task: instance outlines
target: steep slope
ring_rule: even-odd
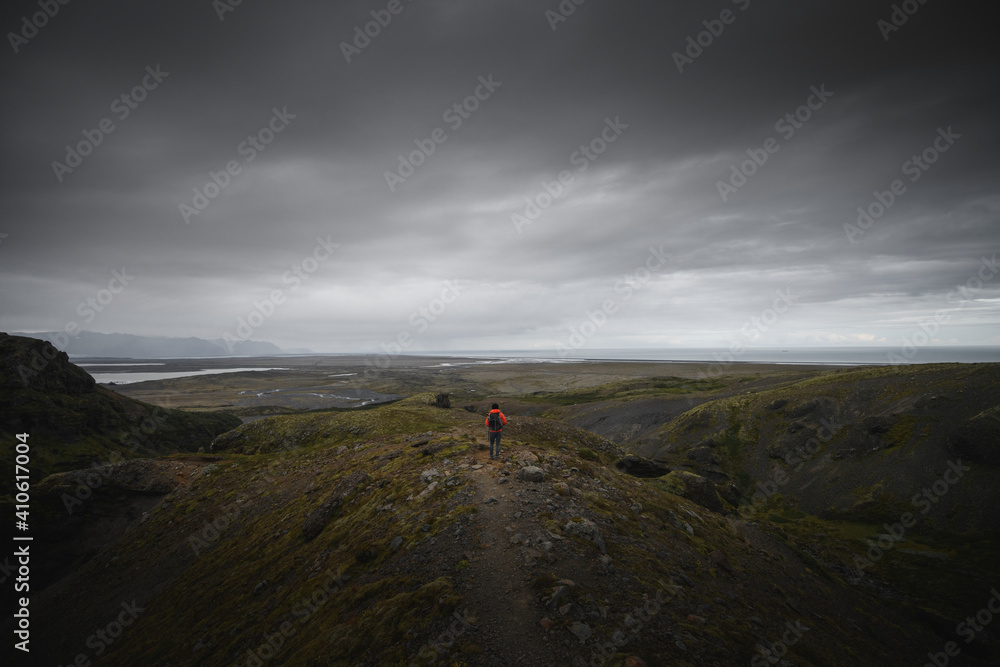
[[[637,452],[672,464],[687,466],[718,481],[735,481],[746,497],[779,494],[810,514],[878,522],[914,507],[911,499],[947,475],[947,502],[924,500],[917,503],[926,526],[957,532],[1000,534],[1000,516],[994,510],[1000,501],[1000,364],[942,365],[883,367],[833,371],[789,385],[745,393],[704,403],[662,426],[656,442],[635,447]]]
[[[653,665],[730,665],[782,654],[796,665],[916,664],[941,642],[870,592],[852,588],[768,527],[711,511],[669,492],[661,480],[632,478],[613,467],[622,451],[600,436],[555,421],[512,415],[500,462],[488,462],[481,415],[432,407],[428,394],[371,410],[268,417],[217,439],[212,453],[121,464],[114,506],[132,508],[116,538],[109,533],[91,560],[32,599],[37,657],[60,665],[79,660],[112,665],[378,665],[443,664],[466,665],[613,664],[634,655]],[[65,474],[45,481],[40,502],[56,505],[73,478]],[[97,518],[84,507],[78,519],[93,528]]]
[[[7,443],[15,443],[15,434],[28,433],[31,450],[31,474],[33,480],[39,480],[50,474],[138,456],[158,456],[177,451],[194,451],[209,444],[215,436],[240,424],[239,418],[223,413],[191,413],[157,407],[127,398],[96,385],[92,377],[68,360],[67,355],[43,341],[0,334],[0,439]],[[0,448],[0,464],[7,470],[13,470],[13,446]],[[6,476],[0,492],[10,494],[12,480]]]

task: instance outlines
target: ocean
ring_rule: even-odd
[[[553,350],[521,350],[488,352],[476,351],[421,353],[428,355],[511,361],[568,361],[599,360],[746,363],[763,363],[840,366],[918,364],[927,363],[1000,363],[1000,346],[927,346],[910,348],[896,347],[813,347],[791,348],[745,348],[738,355],[725,348],[588,349],[576,350],[562,357]]]

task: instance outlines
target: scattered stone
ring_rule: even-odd
[[[647,663],[643,660],[637,656],[629,656],[623,664],[623,667],[647,667]]]
[[[269,585],[267,580],[263,580],[256,585],[253,590],[253,594],[256,595],[260,592]]]
[[[401,536],[396,536],[393,540],[390,546],[391,551],[396,552],[401,545],[403,540]]]
[[[523,481],[534,482],[541,482],[545,480],[546,475],[544,470],[536,466],[528,466],[518,470],[517,475],[516,473],[517,478]]]
[[[428,496],[432,494],[438,486],[438,481],[433,481],[435,482],[430,483],[427,488],[423,490],[420,494],[418,494],[417,498],[423,498]]]
[[[568,484],[564,482],[558,482],[553,485],[554,492],[560,495],[566,495],[570,493],[570,488]]]
[[[492,496],[491,496],[485,500],[483,504],[492,504],[497,503],[499,502],[497,498]]]
[[[476,465],[472,465],[471,468],[473,470],[478,470],[484,467],[483,466],[482,464],[474,464]]]
[[[732,573],[732,569],[725,554],[719,550],[714,550],[709,556],[711,562],[714,567],[723,569]]]
[[[508,478],[506,477],[502,477],[497,480],[497,484],[505,484],[508,482]]]
[[[440,476],[440,473],[435,469],[430,469],[422,472],[420,476],[421,481],[426,484],[430,483],[433,480]]]
[[[573,603],[571,602],[559,607],[559,611],[560,615],[565,616],[572,612],[573,607]]]
[[[693,588],[695,587],[695,583],[688,576],[681,572],[677,572],[674,576],[687,586]]]
[[[572,624],[569,629],[580,641],[582,645],[591,637],[591,630],[588,624],[577,621]]]
[[[699,625],[703,625],[706,623],[706,619],[700,616],[692,614],[690,614],[686,617],[688,621],[695,623]]]
[[[606,554],[606,547],[600,530],[595,523],[587,519],[577,521],[570,520],[564,527],[565,532],[572,535],[581,535],[595,542],[602,553]]]
[[[559,606],[559,602],[568,594],[568,587],[564,585],[562,586],[556,586],[553,590],[552,595],[546,600],[545,605],[548,610],[554,610]]]

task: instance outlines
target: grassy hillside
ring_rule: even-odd
[[[887,662],[906,655],[916,662],[927,642],[921,625],[846,583],[762,528],[709,511],[664,489],[658,480],[635,479],[613,468],[621,451],[601,437],[549,419],[512,416],[503,462],[487,462],[481,415],[429,407],[430,394],[366,411],[270,417],[238,429],[219,440],[214,454],[163,459],[140,472],[146,492],[164,483],[156,502],[87,563],[45,592],[37,616],[38,627],[61,627],[44,657],[69,662],[79,651],[95,657],[85,642],[97,619],[112,618],[124,599],[144,609],[134,624],[106,653],[107,664],[254,665],[251,653],[273,659],[273,664],[377,665],[429,664],[446,656],[450,665],[479,665],[513,650],[537,665],[591,660],[613,637],[630,636],[610,657],[640,656],[650,664],[737,664],[773,647],[790,625],[807,628],[787,656],[800,665],[854,664],[864,656]],[[74,480],[68,475],[51,478],[43,490],[50,503]],[[95,527],[102,511],[79,516]],[[509,614],[493,618],[498,605],[511,605]],[[521,477],[529,464],[536,467],[538,478]]]
[[[966,643],[958,633],[962,620],[985,605],[1000,574],[1000,541],[993,525],[997,368],[990,366],[931,366],[830,371],[795,370],[707,379],[590,377],[562,389],[507,377],[503,382],[532,389],[500,399],[508,416],[501,462],[487,459],[482,390],[466,385],[452,396],[453,409],[435,408],[433,392],[366,409],[301,412],[261,418],[218,435],[201,453],[186,453],[52,475],[34,488],[33,513],[40,526],[39,585],[31,600],[40,660],[67,665],[81,655],[95,664],[214,665],[611,664],[687,665],[764,663],[778,655],[794,665],[921,664],[951,641],[960,642],[964,665],[992,665],[1000,660],[987,632]],[[633,477],[620,470],[629,448],[661,460],[674,470],[660,477]],[[971,469],[953,474],[926,515],[916,510],[908,490],[934,486],[958,458]],[[127,611],[135,616],[114,641],[103,643],[95,633]],[[66,503],[95,473],[102,482],[69,512]],[[419,373],[433,373],[435,391],[448,388],[439,371],[414,370],[408,386],[419,385]],[[907,509],[918,517],[905,531],[888,537]]]
[[[96,385],[92,377],[69,361],[66,354],[57,351],[44,341],[0,334],[0,440],[14,444],[16,434],[29,433],[32,480],[36,482],[55,472],[85,468],[94,463],[105,463],[138,456],[157,456],[178,451],[195,451],[210,444],[214,437],[240,424],[238,417],[217,412],[191,413],[154,406],[127,398]],[[6,471],[13,469],[13,450],[11,446],[0,449],[0,463]],[[0,493],[10,494],[12,480],[5,478]]]

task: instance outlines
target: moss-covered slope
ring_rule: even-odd
[[[606,439],[556,421],[511,415],[501,462],[487,462],[482,417],[465,411],[433,408],[428,394],[371,410],[272,417],[250,424],[219,440],[213,454],[160,459],[138,473],[131,462],[120,464],[118,492],[140,477],[145,506],[136,505],[89,561],[33,599],[39,657],[65,665],[81,654],[98,664],[189,665],[333,665],[488,664],[505,650],[530,664],[576,664],[638,656],[652,665],[746,664],[756,657],[780,653],[797,665],[916,663],[939,643],[923,625],[880,603],[873,593],[855,589],[770,529],[708,510],[671,492],[660,480],[636,479],[614,469],[621,451]],[[83,508],[77,517],[89,532],[112,507],[138,502],[139,491],[96,512]],[[63,475],[47,482],[42,501],[58,508],[58,497],[76,481]],[[489,610],[502,599],[520,611],[493,626]],[[130,622],[108,643],[97,635],[121,615]]]
[[[157,407],[127,398],[96,385],[92,377],[45,341],[0,333],[0,439],[6,443],[15,443],[15,434],[28,433],[31,450],[31,478],[36,482],[53,473],[139,456],[157,456],[178,451],[195,451],[210,444],[214,437],[240,424],[238,417],[218,412],[191,413]],[[5,470],[13,470],[13,444],[0,448],[0,465]],[[0,494],[9,494],[12,488],[9,475],[0,487]]]

